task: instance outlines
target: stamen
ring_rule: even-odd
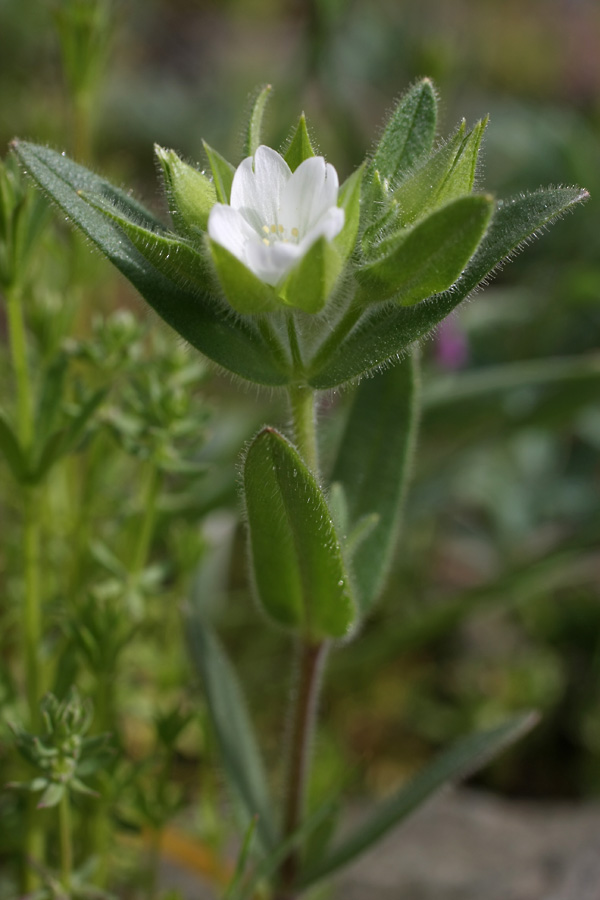
[[[270,231],[269,226],[265,225],[264,226],[263,224],[262,229],[267,235]]]
[[[284,226],[280,224],[278,227],[279,228],[279,232],[282,233],[284,232]]]
[[[268,238],[263,238],[262,240],[263,242],[266,246],[270,246],[270,242]]]
[[[299,232],[298,228],[294,227],[291,230],[291,232],[292,236],[296,238],[299,236]]]
[[[270,227],[271,234],[272,233],[276,233],[277,229],[276,225],[274,224],[273,223]]]

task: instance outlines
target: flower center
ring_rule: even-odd
[[[297,244],[299,239],[299,230],[296,226],[288,230],[282,224],[276,225],[277,224],[265,225],[262,226],[262,231],[264,234],[262,241],[266,246],[270,246],[276,242],[291,243]]]

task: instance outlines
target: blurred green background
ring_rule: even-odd
[[[334,656],[323,703],[324,732],[318,743],[316,788],[335,779],[379,794],[450,739],[532,705],[544,713],[541,727],[479,779],[512,794],[579,797],[600,793],[600,517],[598,513],[600,430],[600,354],[595,354],[600,326],[600,163],[600,7],[595,0],[419,0],[321,0],[286,2],[271,0],[119,0],[105,4],[106,34],[103,61],[89,89],[89,133],[77,135],[56,18],[68,4],[35,0],[0,0],[0,148],[16,135],[77,154],[112,180],[132,187],[146,205],[165,211],[156,183],[152,146],[155,141],[202,165],[202,137],[237,164],[241,150],[243,117],[255,88],[269,81],[275,88],[267,118],[268,142],[279,148],[303,109],[317,145],[345,178],[362,159],[394,99],[418,76],[433,76],[442,98],[442,135],[463,116],[470,122],[490,112],[480,183],[501,197],[549,184],[582,184],[593,200],[504,269],[482,296],[467,304],[423,347],[425,406],[422,438],[396,564],[384,601],[357,641]],[[278,717],[285,708],[286,640],[266,629],[256,613],[245,578],[243,539],[239,533],[228,598],[221,615],[222,632],[238,663],[273,757],[279,752]],[[239,420],[243,438],[267,416],[285,417],[277,397],[256,397],[217,377],[207,389],[222,421]],[[123,305],[142,310],[124,282],[113,278],[106,263],[95,262],[96,277],[110,287],[95,299],[105,309]],[[230,460],[225,504],[236,510],[234,461]],[[343,408],[346,397],[327,397],[325,408]]]

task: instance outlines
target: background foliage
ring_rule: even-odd
[[[592,796],[600,789],[600,616],[597,549],[600,356],[595,352],[600,322],[600,220],[594,201],[504,269],[484,295],[461,309],[423,348],[425,409],[422,438],[401,543],[384,601],[354,646],[334,657],[324,701],[325,728],[318,747],[314,793],[333,780],[373,793],[383,792],[450,739],[531,705],[543,711],[542,726],[485,774],[485,783],[508,792],[544,796]],[[431,75],[443,91],[445,132],[464,114],[471,121],[488,111],[491,117],[485,140],[485,186],[504,196],[550,183],[581,184],[597,197],[599,186],[600,8],[591,0],[373,2],[326,0],[308,2],[153,0],[98,4],[91,32],[94,66],[80,78],[88,4],[82,0],[5,0],[0,5],[0,147],[17,135],[67,151],[118,183],[129,184],[161,216],[165,205],[156,192],[152,143],[174,148],[194,162],[202,159],[202,138],[235,160],[241,155],[241,110],[248,105],[248,87],[271,81],[276,91],[266,121],[271,144],[280,146],[303,107],[324,154],[345,178],[361,159],[393,98],[419,75]],[[58,462],[38,499],[42,522],[47,661],[61,656],[70,663],[46,675],[58,694],[75,676],[96,699],[98,733],[109,727],[126,760],[111,776],[115,794],[125,784],[116,813],[128,828],[158,830],[192,796],[201,799],[194,827],[213,848],[223,839],[214,800],[217,778],[203,710],[181,652],[178,610],[202,548],[231,538],[235,552],[217,614],[266,737],[267,755],[276,765],[280,738],[277,724],[288,697],[280,675],[289,653],[286,640],[265,630],[248,593],[235,483],[236,448],[263,422],[285,416],[277,397],[248,395],[208,372],[155,320],[148,320],[128,286],[59,223],[47,227],[31,279],[27,310],[35,370],[60,400],[45,428],[69,425],[97,390],[99,403],[64,460]],[[4,463],[0,475],[2,509],[0,702],[3,706],[0,764],[8,758],[8,723],[19,714],[16,628],[19,600],[19,495]],[[12,403],[8,352],[2,352],[2,407]],[[0,815],[10,826],[18,797],[4,793]],[[323,414],[348,402],[346,395],[326,397]],[[326,438],[331,449],[339,437],[339,415]],[[0,847],[9,856],[11,831],[5,826]],[[96,678],[104,665],[113,674],[105,685]],[[81,13],[79,42],[69,41]],[[126,598],[127,619],[113,609]],[[153,519],[143,524],[150,497]],[[134,556],[133,574],[121,563]]]

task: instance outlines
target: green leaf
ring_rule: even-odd
[[[90,419],[104,399],[108,391],[108,388],[101,388],[90,396],[68,426],[54,433],[43,446],[36,466],[32,475],[33,480],[37,482],[44,478],[52,466],[61,458],[65,456],[75,448],[83,433]]]
[[[340,843],[317,865],[301,874],[299,888],[304,889],[348,864],[371,847],[393,828],[406,819],[427,800],[447,784],[456,782],[480,768],[529,731],[537,723],[537,715],[529,713],[513,719],[499,727],[464,738],[442,754],[391,797],[382,803],[368,819]]]
[[[187,341],[215,362],[242,377],[259,384],[282,385],[288,383],[289,375],[272,345],[264,339],[257,324],[251,320],[235,317],[229,308],[209,296],[199,296],[197,290],[187,290],[178,285],[148,262],[125,236],[121,228],[84,200],[80,192],[102,196],[120,196],[120,192],[105,181],[66,157],[47,148],[18,141],[12,147],[26,170],[36,182],[132,283],[157,313]],[[152,217],[148,214],[141,224],[151,229]]]
[[[399,223],[403,226],[411,225],[438,205],[438,198],[460,155],[465,139],[465,124],[463,120],[454,135],[433,154],[412,176],[405,180],[393,194],[393,198],[398,208]]]
[[[64,794],[66,787],[63,783],[51,782],[44,791],[37,805],[37,809],[50,808],[56,806],[60,803]]]
[[[0,411],[0,451],[4,457],[16,481],[20,483],[25,483],[28,479],[28,461],[22,449],[19,441],[4,413]]]
[[[307,129],[305,115],[302,113],[290,143],[284,155],[284,159],[293,173],[301,163],[310,158],[316,156],[310,140]]]
[[[244,157],[253,156],[261,142],[262,127],[265,109],[273,87],[268,83],[259,91],[257,96],[253,103],[252,108],[247,127],[244,143]]]
[[[247,266],[220,244],[209,238],[209,245],[219,283],[228,302],[236,311],[245,314],[251,314],[280,310],[282,305],[274,289],[256,276]]]
[[[216,635],[197,604],[190,604],[186,614],[186,633],[192,661],[201,679],[205,693],[211,720],[219,746],[221,759],[229,782],[244,806],[249,819],[258,816],[257,831],[265,850],[272,851],[277,845],[278,837],[272,815],[272,805],[269,793],[266,775],[253,728],[236,674]]]
[[[409,306],[446,289],[455,282],[473,255],[488,226],[493,208],[493,199],[487,195],[470,195],[453,201],[432,213],[404,235],[389,254],[376,262],[357,270],[357,278],[363,287],[359,298],[368,302],[381,302],[393,297],[396,302],[404,306]]]
[[[357,546],[351,561],[358,600],[363,614],[372,606],[384,584],[395,547],[406,486],[412,463],[419,415],[419,383],[418,360],[414,354],[397,365],[372,378],[364,380],[357,388],[332,474],[333,481],[342,485],[347,504],[350,529],[369,516],[376,513],[378,519]]]
[[[388,121],[376,150],[369,170],[371,175],[375,169],[380,173],[380,177],[389,182],[403,177],[429,155],[435,138],[437,115],[437,102],[433,85],[430,79],[424,79],[412,87],[401,99]]]
[[[218,201],[225,204],[229,204],[230,200],[231,187],[235,169],[225,158],[203,141],[203,145],[212,171],[214,183]]]
[[[185,241],[174,236],[147,229],[129,220],[119,213],[116,208],[109,206],[99,197],[81,192],[81,196],[92,206],[119,226],[134,246],[153,266],[179,286],[185,289],[197,288],[201,291],[205,291],[210,287],[211,273],[205,257]]]
[[[278,845],[271,853],[261,860],[245,883],[236,886],[227,900],[250,900],[257,896],[257,890],[262,883],[269,883],[284,861],[296,847],[303,847],[309,839],[315,837],[316,832],[335,815],[339,802],[337,798],[324,800],[315,811],[311,813],[293,833],[282,841]]]
[[[333,243],[324,237],[320,237],[316,240],[287,277],[282,287],[278,292],[287,306],[303,310],[308,313],[318,313],[325,305],[331,293],[342,268],[342,261]]]
[[[193,239],[198,239],[198,229],[206,231],[209,213],[217,198],[214,184],[200,171],[184,162],[174,151],[165,149],[155,144],[155,154],[160,163],[165,189],[169,204],[169,210],[176,230]]]
[[[280,625],[303,633],[308,640],[318,642],[327,638],[346,637],[355,619],[355,610],[343,557],[325,498],[316,480],[294,447],[280,434],[272,428],[264,428],[253,440],[249,447],[244,464],[243,481],[249,534],[250,556],[257,596],[268,616]]]
[[[489,118],[487,117],[478,123],[466,137],[452,168],[438,192],[436,199],[436,205],[440,205],[454,199],[470,193],[474,185],[481,143]]]
[[[335,237],[333,243],[344,261],[352,254],[356,243],[358,233],[360,216],[360,206],[362,182],[365,169],[364,163],[353,173],[346,180],[340,188],[337,205],[344,209],[345,215],[344,226],[340,234]]]
[[[524,246],[533,235],[590,195],[580,188],[557,188],[543,190],[507,201],[499,202],[488,229],[475,254],[462,276],[452,288],[423,304],[408,308],[392,306],[380,307],[368,312],[311,375],[310,383],[316,389],[329,389],[378,368],[395,359],[412,343],[428,333],[480,284],[490,276],[503,260]]]

